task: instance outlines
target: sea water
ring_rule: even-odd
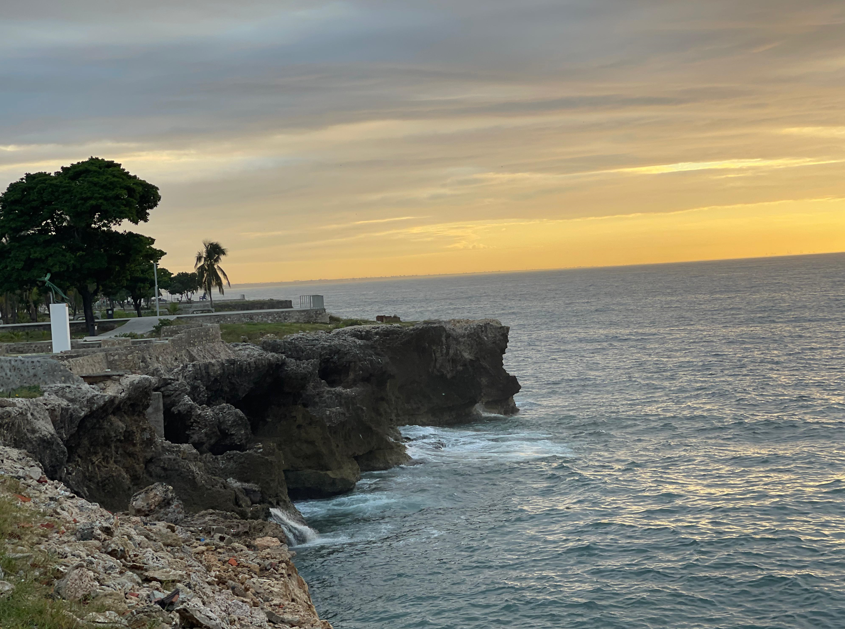
[[[522,383],[516,417],[489,416],[477,423],[451,428],[403,428],[415,464],[364,476],[354,493],[297,504],[319,536],[296,548],[298,568],[307,580],[319,612],[339,629],[483,628],[560,629],[729,627],[844,628],[845,618],[845,255],[775,259],[247,289],[248,296],[296,298],[301,293],[323,293],[330,311],[356,318],[395,313],[405,319],[493,317],[512,327],[505,365]]]

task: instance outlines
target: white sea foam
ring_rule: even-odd
[[[390,507],[396,501],[395,497],[385,493],[375,491],[371,493],[354,493],[344,495],[327,500],[310,500],[297,503],[297,507],[307,519],[316,518],[351,516],[355,517],[364,517],[378,513]]]
[[[272,507],[270,510],[272,520],[281,526],[292,545],[295,546],[315,541],[319,536],[317,532],[306,525],[295,521],[287,514],[283,511]]]
[[[500,461],[509,461],[530,460],[558,456],[567,457],[573,454],[567,446],[549,439],[545,433],[524,431],[520,432],[486,432],[459,429],[409,426],[402,428],[403,435],[410,440],[406,445],[410,456],[417,460],[430,461],[459,457],[463,459],[480,461],[492,459]]]

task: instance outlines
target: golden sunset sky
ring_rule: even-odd
[[[163,264],[174,271],[189,269],[202,239],[218,240],[231,251],[224,267],[236,283],[616,265],[845,251],[845,4],[840,0],[642,0],[288,1],[57,1],[3,2],[0,38],[0,189],[28,172],[52,169],[93,155],[114,160],[161,188],[163,201],[143,230],[168,252]]]

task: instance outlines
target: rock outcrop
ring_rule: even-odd
[[[235,512],[244,517],[267,517],[267,506],[254,503],[241,486],[216,473],[225,469],[187,444],[176,444],[157,438],[145,415],[158,379],[148,376],[134,375],[96,387],[84,385],[53,385],[44,387],[44,397],[33,399],[0,399],[0,443],[25,450],[38,460],[50,478],[61,480],[79,494],[112,510],[123,509],[136,491],[158,481],[173,485],[188,510],[217,509]],[[277,501],[279,505],[291,508],[286,495]]]
[[[40,569],[39,582],[52,585],[54,598],[90,603],[106,612],[90,612],[79,618],[90,626],[124,627],[130,629],[169,629],[179,627],[211,629],[289,629],[293,626],[308,629],[331,629],[330,623],[320,620],[311,601],[308,588],[294,566],[281,527],[268,521],[244,521],[229,513],[206,512],[171,523],[132,515],[118,516],[69,492],[60,482],[32,478],[42,471],[36,462],[22,451],[0,446],[0,497],[19,503],[14,509],[23,512],[22,525],[38,533],[27,536],[15,535],[1,541],[0,554],[14,567],[15,558],[48,557],[55,563]],[[160,507],[173,503],[172,493],[160,485],[139,496],[134,507],[153,517]],[[18,575],[0,583],[0,597],[14,589]],[[14,483],[14,493],[8,489],[8,482]]]
[[[250,345],[235,345],[236,359],[190,364],[174,371],[162,381],[165,409],[165,434],[173,441],[192,443],[200,449],[218,453],[222,447],[236,459],[235,450],[245,450],[248,442],[275,447],[277,470],[283,472],[289,496],[295,498],[328,496],[352,489],[363,471],[386,469],[408,460],[396,427],[409,424],[447,425],[470,421],[483,410],[505,414],[516,412],[512,396],[519,391],[519,383],[502,368],[508,339],[508,329],[495,321],[455,321],[418,324],[414,326],[357,326],[321,334],[296,334],[280,340],[265,340],[259,349]],[[250,425],[249,439],[245,439],[243,420],[229,419],[237,408]],[[242,472],[237,480],[248,480]]]
[[[266,519],[271,506],[298,516],[290,498],[329,496],[351,490],[363,471],[384,469],[408,461],[397,427],[408,424],[447,425],[469,421],[485,411],[507,414],[517,411],[512,399],[520,384],[502,368],[509,329],[494,321],[428,322],[411,326],[378,325],[349,327],[329,333],[299,334],[254,345],[236,344],[207,358],[165,369],[158,363],[147,372],[96,385],[51,385],[40,400],[0,400],[0,443],[26,450],[40,461],[49,477],[64,481],[73,491],[110,509],[123,509],[135,492],[157,482],[171,486],[189,514],[208,509],[235,513],[241,517]],[[162,393],[165,439],[157,437],[145,415],[154,391]]]

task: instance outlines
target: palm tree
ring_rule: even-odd
[[[203,241],[203,249],[197,253],[195,267],[200,286],[208,295],[213,309],[213,305],[212,288],[217,287],[221,295],[225,293],[223,284],[224,280],[229,287],[232,287],[225,272],[220,266],[221,259],[227,255],[227,250],[217,242],[209,241]]]

